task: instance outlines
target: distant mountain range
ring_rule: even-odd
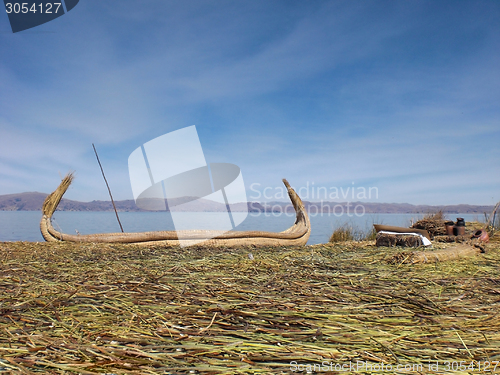
[[[415,205],[404,203],[345,202],[313,202],[303,201],[310,214],[322,212],[329,212],[338,214],[345,213],[358,214],[363,213],[430,213],[440,211],[447,213],[463,213],[478,214],[489,213],[493,210],[493,206],[471,205],[462,204],[437,206],[425,205]],[[29,192],[17,194],[0,195],[0,211],[40,211],[47,194],[36,192]],[[188,196],[171,202],[172,211],[209,212],[221,212],[226,210],[225,205],[208,200],[202,199],[185,203],[191,200]],[[246,205],[250,212],[293,212],[293,208],[289,202],[251,202],[247,203],[239,203],[231,206],[232,211],[243,211]],[[62,199],[57,210],[64,211],[113,211],[111,201],[100,201],[84,202]],[[118,211],[140,212],[145,210],[138,208],[133,200],[124,200],[115,202]],[[183,202],[182,210],[178,205]]]

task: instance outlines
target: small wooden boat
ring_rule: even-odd
[[[65,234],[55,230],[51,223],[51,219],[64,194],[72,182],[74,177],[71,172],[62,181],[56,190],[45,199],[42,209],[42,216],[40,224],[41,233],[46,241],[56,241],[98,243],[125,243],[149,246],[188,246],[194,243],[204,246],[216,247],[221,246],[227,247],[244,246],[298,246],[307,244],[311,231],[310,222],[303,203],[297,194],[285,179],[283,180],[296,213],[296,219],[294,225],[282,232],[250,231],[223,231],[201,230],[171,231],[162,231],[119,233],[111,233],[80,235]]]

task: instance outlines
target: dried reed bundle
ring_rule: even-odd
[[[440,262],[475,256],[483,252],[483,248],[464,244],[460,244],[449,248],[431,251],[408,252],[397,254],[389,260],[389,263],[394,264],[409,263],[413,264],[418,263],[431,263]]]
[[[48,196],[44,202],[42,208],[42,214],[50,218],[52,216],[60,202],[63,196],[71,184],[74,178],[74,173],[68,173],[62,180],[60,184],[57,189]]]
[[[396,246],[407,247],[414,247],[414,248],[418,247],[423,246],[423,242],[420,236],[408,235],[397,235],[385,233],[378,233],[376,237],[376,246],[379,247],[383,246],[384,247],[392,247]]]
[[[423,219],[419,220],[412,225],[411,228],[418,229],[422,229],[427,230],[432,239],[437,235],[446,235],[445,221],[443,212],[439,212],[437,213],[425,216]]]

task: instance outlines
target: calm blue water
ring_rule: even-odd
[[[360,217],[343,215],[339,216],[323,214],[324,215],[310,215],[312,233],[308,244],[326,243],[334,229],[346,224],[351,225],[363,232],[368,232],[371,228],[373,223],[401,226],[409,226],[412,220],[418,220],[423,215],[415,214],[366,214]],[[113,232],[120,231],[114,212],[76,212],[62,211],[54,213],[53,222],[54,227],[70,234],[76,234],[75,230],[82,234]],[[9,241],[44,241],[39,230],[39,223],[41,215],[40,211],[0,211],[0,242]],[[173,223],[169,213],[165,212],[120,212],[119,216],[125,232],[135,232],[159,230],[174,230]],[[237,230],[262,230],[275,232],[284,230],[294,224],[294,216],[290,214],[255,213],[249,215]],[[448,214],[448,218],[455,221],[457,217],[462,217],[467,221],[485,220],[482,215],[474,214]],[[202,213],[206,215],[211,213]]]

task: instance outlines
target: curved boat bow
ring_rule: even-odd
[[[285,179],[283,180],[296,213],[296,219],[294,225],[282,232],[250,231],[222,231],[200,230],[178,231],[183,239],[179,240],[177,231],[159,231],[131,233],[111,233],[80,235],[65,234],[54,229],[51,219],[64,194],[73,181],[74,176],[71,172],[62,181],[56,190],[47,197],[43,205],[40,226],[42,235],[46,241],[57,241],[99,243],[130,243],[140,245],[174,246],[179,245],[188,246],[194,241],[203,246],[224,246],[228,247],[241,246],[298,246],[307,244],[311,231],[310,222],[303,203],[297,194]]]

